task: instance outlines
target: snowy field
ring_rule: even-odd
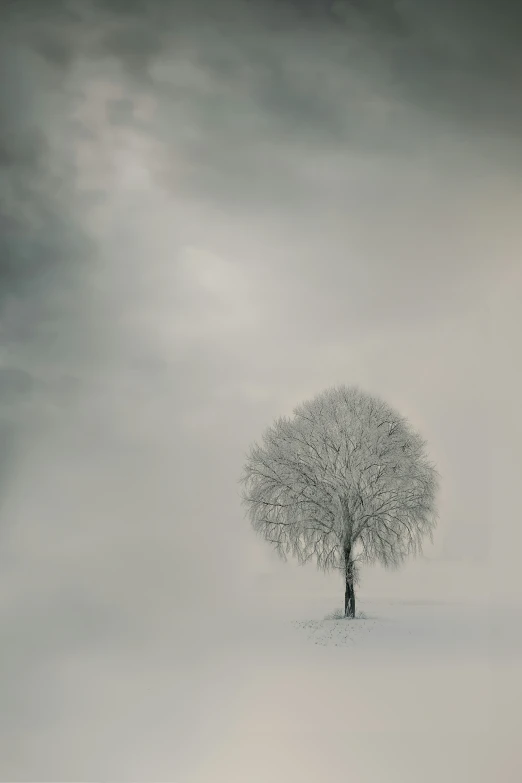
[[[38,683],[39,691],[31,697],[48,705],[23,749],[11,745],[2,759],[3,780],[42,779],[43,769],[47,780],[166,780],[183,783],[282,783],[348,780],[358,783],[519,782],[522,778],[518,715],[522,697],[521,614],[460,602],[362,600],[359,607],[366,619],[323,619],[335,606],[334,596],[292,595],[278,601],[278,611],[263,592],[252,600],[249,613],[238,611],[172,618],[172,629],[157,630],[132,649],[82,650]]]
[[[190,737],[195,744],[185,748],[182,781],[331,781],[342,778],[362,783],[432,781],[487,782],[498,779],[507,782],[522,780],[517,716],[522,695],[521,637],[519,620],[501,613],[492,622],[483,610],[471,604],[406,603],[375,601],[361,604],[367,619],[351,620],[321,619],[327,607],[315,606],[314,617],[287,624],[238,629],[233,651],[226,647],[217,648],[214,661],[206,670],[206,699]],[[195,751],[199,734],[200,752]]]

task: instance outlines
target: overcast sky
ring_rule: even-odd
[[[352,2],[219,0],[45,3],[14,2],[0,21],[0,388],[0,599],[4,720],[11,749],[31,736],[42,719],[28,694],[49,687],[72,655],[133,648],[145,637],[165,641],[171,619],[181,610],[234,611],[259,575],[281,571],[242,519],[237,482],[246,450],[273,418],[330,385],[354,383],[385,398],[421,430],[442,476],[439,529],[425,569],[441,559],[488,576],[495,596],[514,601],[519,587],[521,430],[520,314],[522,215],[522,15],[517,2],[422,0]],[[426,578],[417,564],[411,584],[426,591]],[[295,572],[288,568],[283,583],[290,591]],[[308,585],[320,585],[311,571]]]

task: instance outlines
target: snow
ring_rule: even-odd
[[[400,576],[367,574],[358,602],[360,616],[354,620],[333,617],[341,597],[336,580],[315,583],[271,576],[249,590],[243,585],[236,600],[152,617],[139,642],[129,638],[111,648],[82,646],[44,671],[28,672],[32,703],[45,705],[45,722],[35,717],[35,731],[27,731],[23,749],[9,742],[9,724],[4,737],[8,753],[1,758],[3,779],[170,781],[186,783],[309,783],[345,780],[360,783],[469,783],[518,783],[522,778],[518,715],[522,694],[522,610],[490,599],[480,604],[455,583],[437,600],[419,580],[415,599],[408,580],[419,577],[414,569]],[[419,564],[430,577],[435,585],[435,567]],[[446,583],[449,571],[437,566]],[[461,584],[472,581],[467,573]]]
[[[223,660],[227,671],[234,670],[237,680],[222,702],[234,705],[233,716],[221,723],[212,751],[207,747],[198,769],[191,758],[182,779],[197,782],[211,779],[221,781],[333,781],[342,778],[363,783],[455,780],[461,782],[485,783],[497,778],[503,781],[520,781],[522,769],[515,732],[515,708],[522,694],[521,635],[516,636],[518,648],[495,644],[494,627],[480,607],[466,604],[380,601],[362,602],[365,619],[348,620],[317,616],[276,627],[271,623],[251,635],[251,627],[244,625],[242,643]],[[510,620],[498,610],[497,631]]]

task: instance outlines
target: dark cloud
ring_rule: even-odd
[[[321,121],[325,129],[331,112],[346,110],[352,94],[348,84],[331,96],[318,90],[312,73],[288,75],[285,71],[298,49],[312,59],[328,58],[337,64],[348,83],[354,70],[378,81],[380,94],[412,103],[440,122],[443,117],[451,124],[463,123],[473,133],[519,135],[521,128],[520,84],[522,60],[520,48],[521,11],[516,3],[460,2],[368,2],[239,2],[214,3],[135,2],[131,4],[96,2],[91,19],[96,20],[98,53],[118,58],[132,75],[150,78],[149,67],[163,53],[190,41],[209,71],[231,77],[240,69],[255,67],[264,79],[257,87],[257,100],[284,123],[286,115],[302,125]],[[332,107],[332,97],[339,105]]]
[[[12,367],[0,368],[0,397],[5,400],[7,398],[8,401],[16,399],[20,395],[28,394],[33,388],[33,380],[31,376],[28,372]]]
[[[3,23],[0,27],[0,66],[3,76],[0,94],[0,414],[8,430],[2,430],[2,465],[0,469],[0,491],[4,493],[12,472],[9,460],[19,454],[21,444],[58,400],[66,399],[59,389],[64,366],[71,362],[82,342],[90,342],[85,331],[85,269],[92,257],[92,247],[75,211],[79,201],[74,184],[74,173],[68,153],[67,126],[67,101],[61,76],[42,59],[32,42],[35,21],[28,6],[14,4],[3,11]]]

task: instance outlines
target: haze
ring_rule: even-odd
[[[0,622],[1,644],[0,779],[15,780],[330,781],[344,774],[356,781],[519,781],[521,772],[515,706],[520,698],[520,398],[522,152],[522,17],[517,4],[496,1],[371,3],[271,2],[113,2],[11,4],[0,22],[0,205]],[[441,474],[440,521],[434,544],[398,574],[366,568],[359,591],[361,606],[380,618],[391,601],[399,627],[420,628],[414,651],[405,637],[376,632],[357,657],[349,644],[321,646],[288,632],[289,621],[321,618],[342,603],[342,579],[277,561],[250,529],[240,508],[238,480],[247,447],[275,417],[330,385],[354,383],[385,398],[422,432]],[[426,602],[404,617],[404,601]],[[351,718],[343,706],[351,693]]]

